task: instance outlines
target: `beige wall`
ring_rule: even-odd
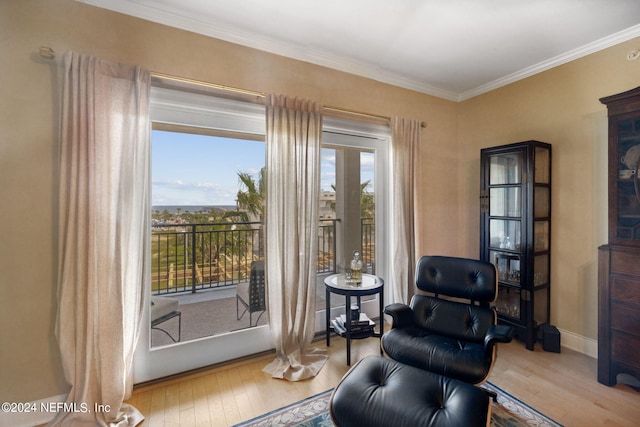
[[[459,104],[460,178],[460,224],[469,229],[459,235],[464,239],[459,246],[472,249],[471,254],[477,254],[479,218],[477,201],[479,196],[479,152],[481,148],[534,139],[552,144],[552,279],[552,322],[561,329],[580,336],[597,340],[597,247],[607,242],[607,191],[606,186],[607,126],[606,107],[599,102],[599,98],[640,86],[640,61],[626,61],[626,54],[640,46],[640,39],[636,39],[572,62]]]
[[[625,61],[626,52],[639,46],[640,40],[622,44],[500,89],[458,104],[350,75],[113,13],[69,0],[26,0],[0,2],[0,198],[0,302],[0,400],[25,401],[52,396],[65,391],[54,334],[56,303],[56,151],[59,65],[39,58],[36,51],[41,44],[52,47],[60,54],[69,49],[121,62],[141,65],[153,71],[259,91],[281,93],[318,100],[323,104],[388,116],[400,116],[427,122],[420,153],[418,252],[478,256],[479,148],[538,138],[553,145],[553,199],[552,320],[557,326],[578,336],[597,339],[596,246],[606,242],[606,111],[597,99],[640,85],[640,61]]]
[[[440,184],[426,186],[419,202],[423,209],[422,217],[431,216],[421,228],[423,251],[456,253],[457,241],[437,232],[451,223],[451,209],[456,209],[458,183],[455,174],[457,160],[456,115],[457,107],[455,103],[405,90],[362,78],[151,23],[67,0],[0,1],[0,128],[2,137],[0,143],[0,266],[0,400],[25,401],[52,396],[66,391],[54,334],[56,286],[56,151],[59,65],[39,58],[37,52],[40,45],[50,46],[58,52],[57,64],[61,62],[62,53],[68,49],[91,54],[115,61],[142,65],[152,71],[264,92],[274,92],[317,100],[327,105],[387,116],[401,116],[430,123],[423,133],[425,141],[422,180]]]

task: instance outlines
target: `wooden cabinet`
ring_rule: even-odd
[[[609,124],[608,159],[608,231],[609,243],[599,248],[598,284],[599,288],[598,335],[598,381],[607,385],[615,385],[619,374],[633,375],[640,380],[640,180],[637,173],[640,168],[640,87],[629,91],[600,99],[608,108]]]
[[[481,149],[481,212],[480,249],[481,259],[493,263],[498,270],[499,293],[495,305],[500,322],[514,327],[517,335],[525,344],[528,349],[533,350],[538,328],[550,321],[551,191],[551,145],[535,140],[495,147]]]

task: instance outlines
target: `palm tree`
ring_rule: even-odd
[[[254,180],[254,175],[246,172],[237,172],[239,180],[240,188],[237,193],[236,200],[237,207],[236,211],[227,213],[227,216],[239,218],[245,222],[259,222],[259,226],[258,257],[264,257],[264,243],[263,239],[264,219],[266,196],[266,169],[264,166],[260,171],[258,178]]]
[[[360,211],[361,218],[370,218],[374,217],[375,209],[375,196],[367,191],[367,187],[369,186],[371,181],[368,180],[360,184]],[[335,214],[336,208],[336,201],[331,201],[328,204]],[[336,188],[334,184],[332,184],[331,187],[335,195],[336,192]]]
[[[374,217],[375,209],[375,196],[367,191],[367,187],[371,184],[369,180],[360,184],[360,202],[361,218],[370,218]]]
[[[237,172],[240,183],[240,189],[238,190],[236,198],[237,208],[236,216],[242,216],[245,221],[249,222],[249,216],[253,217],[252,219],[262,222],[264,218],[264,214],[266,191],[266,170],[263,166],[256,181],[253,174],[245,172]]]

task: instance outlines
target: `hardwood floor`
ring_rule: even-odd
[[[514,342],[506,345],[500,345],[497,361],[489,381],[565,426],[638,426],[640,421],[640,392],[620,383],[614,387],[608,387],[597,382],[597,360],[578,352],[563,348],[560,353],[544,352],[538,343],[534,352],[526,350],[522,343]]]
[[[274,353],[265,354],[136,388],[131,399],[127,401],[137,407],[146,417],[143,426],[229,426],[292,403],[334,387],[347,370],[344,338],[333,337],[328,351],[329,360],[316,378],[296,383],[273,379],[261,369],[274,358]],[[596,360],[580,353],[563,348],[561,353],[544,352],[538,347],[532,352],[525,349],[523,344],[516,342],[499,347],[498,359],[489,381],[565,426],[637,426],[640,421],[640,393],[625,385],[610,387],[599,384],[596,379]],[[379,340],[371,338],[352,342],[352,363],[366,356],[379,354]],[[324,339],[314,343],[317,347],[325,348]]]

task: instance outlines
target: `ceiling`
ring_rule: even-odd
[[[464,100],[608,47],[640,36],[640,0],[634,0],[293,0],[77,0],[86,3],[280,55],[355,74],[420,92],[456,101]],[[632,49],[640,49],[640,43]]]

